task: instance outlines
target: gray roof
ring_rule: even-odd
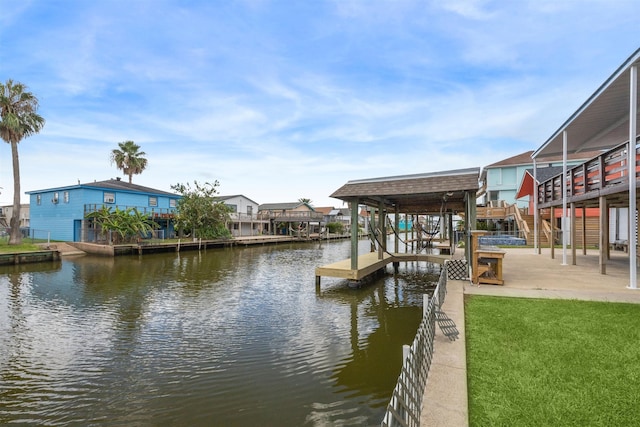
[[[381,202],[388,207],[398,207],[401,212],[434,212],[440,210],[444,199],[450,209],[464,210],[465,192],[476,192],[479,187],[479,168],[466,169],[411,175],[367,179],[350,181],[334,192],[331,196],[349,202],[357,201],[361,204],[372,206],[378,206]]]
[[[97,188],[117,191],[121,191],[169,196],[174,197],[181,197],[180,195],[131,183],[131,184],[126,181],[115,179],[111,179],[103,181],[86,183],[63,187],[29,191],[25,194],[33,194],[45,192],[58,191],[81,188]]]
[[[554,166],[550,167],[538,167],[536,172],[536,176],[538,183],[544,182],[558,175],[562,174],[563,168],[562,166]],[[527,169],[527,173],[529,173],[533,178],[533,168]]]
[[[572,114],[545,143],[533,153],[532,157],[537,158],[560,154],[563,152],[563,137],[565,130],[567,133],[567,153],[573,153],[582,151],[601,150],[607,150],[629,141],[630,93],[630,85],[631,67],[640,65],[640,49],[638,49],[584,102],[582,106]],[[636,119],[640,124],[640,108],[636,113]],[[639,93],[640,85],[635,88],[636,96],[640,99]]]
[[[349,209],[341,208],[339,209],[335,209],[331,210],[328,214],[330,216],[336,216],[340,215],[345,216],[350,216],[351,212]]]

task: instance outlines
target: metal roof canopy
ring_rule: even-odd
[[[567,131],[567,153],[575,153],[583,151],[604,150],[612,148],[629,140],[630,79],[630,68],[635,65],[640,65],[640,48],[625,61],[549,139],[531,155],[535,158],[563,154],[563,132]]]
[[[480,168],[465,169],[410,175],[354,180],[349,181],[330,196],[349,202],[355,202],[377,208],[382,202],[386,208],[397,208],[400,213],[439,213],[444,205],[448,211],[465,211],[466,192],[472,192],[475,204],[475,194],[479,187],[479,178]]]

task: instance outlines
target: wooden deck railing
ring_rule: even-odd
[[[566,181],[566,193],[568,199],[584,199],[589,198],[589,194],[596,194],[607,189],[614,193],[617,186],[621,191],[628,185],[627,166],[627,144],[625,143],[582,164],[567,170]],[[562,184],[563,174],[561,173],[539,184],[537,189],[538,203],[545,206],[555,205],[563,199],[562,190]],[[638,181],[640,169],[638,163],[640,151],[636,146],[635,180]]]
[[[321,220],[324,218],[324,214],[320,212],[302,211],[292,211],[280,212],[266,211],[262,211],[258,213],[258,219],[265,219],[263,220],[273,219],[285,221],[293,221],[298,220],[302,221],[309,220]]]
[[[163,208],[143,206],[125,205],[103,204],[84,204],[84,212],[85,216],[90,213],[101,209],[105,207],[111,208],[113,210],[117,209],[124,210],[131,208],[135,208],[140,214],[148,214],[150,217],[155,218],[169,219],[175,217],[176,212],[176,208]]]

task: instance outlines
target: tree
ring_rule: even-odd
[[[217,180],[213,184],[206,182],[201,185],[196,180],[192,188],[189,183],[172,185],[171,188],[183,196],[177,201],[176,208],[177,213],[176,218],[176,225],[179,230],[189,230],[194,238],[198,237],[206,239],[211,239],[223,237],[230,237],[230,233],[227,227],[230,217],[231,208],[216,198],[217,190],[219,184]]]
[[[112,150],[110,158],[112,164],[115,163],[117,168],[123,171],[123,173],[129,177],[129,183],[132,183],[132,175],[136,174],[140,174],[147,168],[147,159],[144,157],[146,153],[138,150],[142,148],[131,140],[119,143],[119,149]]]
[[[93,219],[98,229],[103,236],[106,236],[107,232],[114,232],[110,243],[115,243],[132,241],[139,237],[146,238],[155,229],[160,228],[159,224],[152,220],[148,214],[141,213],[133,206],[121,211],[117,206],[113,212],[110,207],[104,206],[103,207],[86,215],[86,218]]]
[[[11,233],[9,241],[9,245],[19,245],[22,240],[20,229],[20,174],[18,150],[18,143],[28,136],[39,133],[45,123],[44,118],[37,114],[38,100],[27,88],[24,84],[8,79],[5,84],[0,83],[0,137],[11,146],[14,184],[13,213],[10,222]]]

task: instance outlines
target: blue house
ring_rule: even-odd
[[[97,238],[92,221],[86,219],[86,215],[105,206],[122,210],[134,207],[141,213],[146,213],[161,226],[159,235],[168,238],[174,234],[173,221],[176,211],[176,202],[182,197],[176,194],[129,183],[118,178],[104,181],[26,192],[30,197],[30,224],[32,235],[38,238],[48,238],[60,241],[93,242]]]

